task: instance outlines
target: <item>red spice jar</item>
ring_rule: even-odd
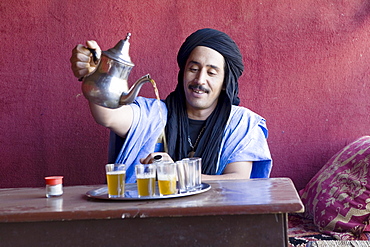
[[[52,197],[61,196],[63,193],[63,186],[62,184],[63,176],[48,176],[50,177],[45,177],[46,187],[46,197]]]

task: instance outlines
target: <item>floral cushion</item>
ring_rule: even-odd
[[[323,233],[331,235],[337,239],[348,240],[355,240],[368,239],[367,236],[370,231],[369,221],[370,211],[370,136],[365,136],[360,138],[348,145],[330,159],[314,177],[309,182],[304,189],[300,191],[301,198],[306,208],[305,216],[312,219],[314,223],[319,229]]]

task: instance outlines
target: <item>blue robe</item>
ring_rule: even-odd
[[[272,161],[269,149],[267,143],[268,132],[265,119],[248,109],[243,107],[233,105],[231,111],[224,133],[219,154],[216,172],[217,175],[222,174],[227,164],[234,162],[247,161],[253,161],[251,176],[250,178],[265,178],[269,177],[272,166]],[[142,97],[138,97],[131,105],[134,115],[132,125],[125,140],[119,144],[115,141],[119,139],[115,134],[111,135],[110,146],[110,162],[112,162],[112,157],[116,157],[115,162],[126,164],[126,183],[135,183],[136,180],[134,166],[140,163],[140,158],[144,158],[151,153],[156,152],[157,139],[165,128],[167,116],[167,109],[164,102]],[[118,144],[118,155],[113,153]],[[161,113],[163,114],[163,119],[159,118]]]

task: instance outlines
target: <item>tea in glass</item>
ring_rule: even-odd
[[[155,194],[155,188],[156,170],[156,166],[152,164],[140,164],[135,166],[135,170],[137,182],[138,196],[141,197],[150,196],[154,196]]]
[[[125,188],[125,182],[126,174],[125,165],[123,164],[107,164],[106,167],[106,174],[108,190],[108,197],[111,198],[123,197],[124,196]]]
[[[176,164],[174,163],[167,162],[163,162],[157,165],[158,182],[159,192],[161,196],[169,195],[174,194],[177,192],[176,185],[176,174],[177,176],[176,169]]]

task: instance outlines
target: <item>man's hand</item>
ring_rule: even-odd
[[[78,44],[72,51],[72,55],[70,59],[71,67],[75,77],[80,78],[84,77],[95,69],[97,65],[94,61],[93,58],[92,53],[89,49],[95,50],[97,59],[98,58],[99,60],[101,55],[101,50],[99,46],[96,41],[87,41],[85,46],[81,45],[83,44]]]
[[[140,162],[143,164],[149,164],[153,163],[154,159],[154,158],[156,155],[160,155],[162,156],[162,160],[164,161],[168,161],[173,162],[172,158],[166,153],[162,152],[155,152],[150,154],[145,158],[140,159]]]

